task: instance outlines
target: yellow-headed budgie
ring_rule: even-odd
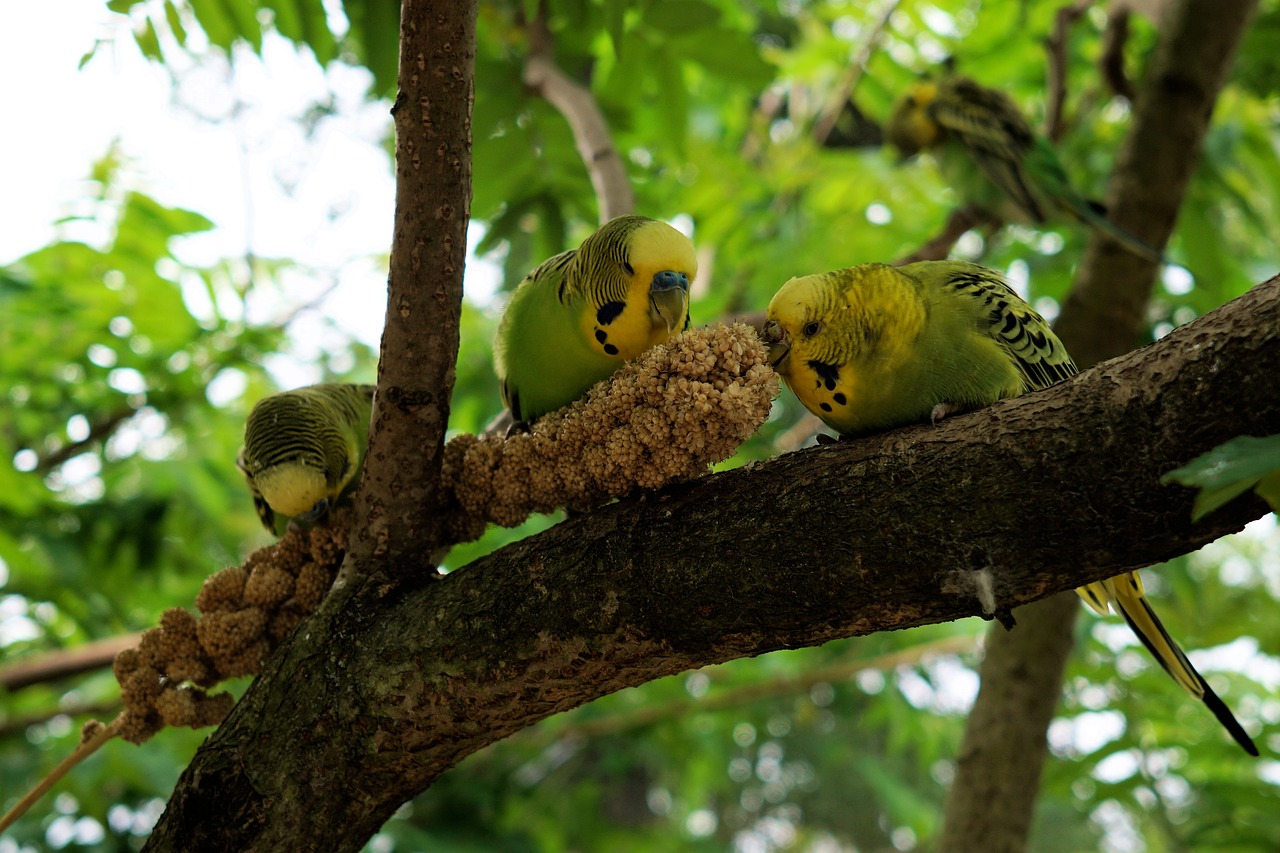
[[[244,474],[260,519],[268,530],[276,533],[276,514],[314,523],[323,519],[346,489],[354,486],[367,445],[374,385],[330,383],[313,385],[268,396],[255,404],[247,420],[243,447],[236,462]]]
[[[885,138],[906,158],[926,149],[934,154],[944,179],[964,201],[1006,221],[1042,224],[1064,212],[1109,236],[1134,253],[1157,262],[1162,260],[1158,252],[1108,220],[1102,207],[1074,190],[1052,145],[1034,132],[1014,102],[1002,92],[956,74],[940,80],[917,83],[897,102],[885,126]]]
[[[1047,323],[1011,289],[1000,273],[968,262],[928,261],[896,268],[876,263],[788,280],[775,295],[768,306],[765,336],[775,368],[805,407],[843,435],[857,435],[944,416],[1052,385],[1077,373],[1074,363]],[[1109,605],[1122,615],[1160,664],[1182,686],[1205,703],[1245,750],[1259,754],[1251,739],[1168,634],[1143,595],[1139,574],[1131,572],[1077,590],[1096,611],[1105,614]]]
[[[577,248],[554,256],[534,269],[515,290],[501,321],[495,345],[495,363],[504,401],[516,422],[527,422],[578,399],[595,383],[610,376],[621,364],[688,327],[689,284],[698,270],[692,241],[671,226],[642,216],[625,215],[606,222]]]

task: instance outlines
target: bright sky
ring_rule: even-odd
[[[267,41],[261,60],[245,50],[233,68],[217,61],[175,69],[176,86],[168,71],[144,59],[119,16],[110,13],[102,0],[60,0],[56,3],[7,4],[0,40],[0,112],[6,124],[0,168],[0,265],[48,243],[55,235],[54,221],[72,210],[92,163],[117,139],[133,164],[132,185],[166,204],[193,209],[217,223],[214,231],[181,241],[176,250],[183,261],[199,265],[246,255],[292,258],[316,270],[318,275],[290,275],[249,302],[250,319],[261,323],[285,316],[338,282],[314,318],[301,318],[293,327],[296,359],[270,365],[278,380],[287,385],[315,381],[307,364],[325,342],[320,315],[376,347],[385,309],[385,259],[392,231],[394,184],[389,160],[381,146],[391,127],[387,104],[364,102],[369,73],[334,63],[327,71],[281,38]],[[468,295],[485,301],[496,285],[496,268],[468,260]],[[335,113],[308,129],[294,120],[332,98]],[[80,58],[101,40],[96,56],[80,71]],[[188,302],[199,313],[204,296],[189,291]],[[72,236],[93,241],[97,235],[76,232]]]

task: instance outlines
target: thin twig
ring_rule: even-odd
[[[806,411],[797,422],[776,438],[773,444],[774,450],[780,455],[798,450],[805,445],[809,438],[818,433],[823,427],[823,422],[816,416]]]
[[[117,736],[121,724],[124,718],[124,711],[108,725],[96,724],[92,730],[86,727],[84,740],[47,775],[20,799],[17,804],[0,818],[0,833],[8,828],[72,769],[94,753],[106,743]]]
[[[1066,96],[1067,43],[1070,29],[1092,4],[1094,0],[1078,0],[1073,4],[1060,8],[1056,14],[1053,31],[1046,40],[1048,66],[1047,77],[1048,100],[1046,107],[1044,130],[1046,137],[1052,142],[1057,142],[1066,128],[1062,118]]]
[[[547,4],[545,0],[539,4],[537,17],[529,24],[529,54],[525,61],[523,76],[525,84],[545,99],[563,115],[570,125],[578,152],[588,171],[597,199],[601,224],[619,215],[632,213],[635,208],[635,198],[623,162],[614,145],[606,122],[597,102],[589,90],[566,75],[555,63],[553,56],[553,42],[547,22]]]
[[[137,410],[131,407],[123,407],[103,417],[90,425],[89,431],[85,438],[70,443],[38,458],[34,471],[41,474],[46,474],[84,451],[93,445],[110,437],[120,426],[134,415]]]
[[[773,121],[780,113],[787,100],[783,92],[779,87],[771,86],[760,95],[739,151],[743,160],[756,161],[764,147],[764,140],[768,138],[769,129]]]
[[[1101,75],[1113,93],[1122,96],[1132,103],[1135,93],[1134,88],[1126,72],[1124,62],[1124,51],[1129,35],[1130,9],[1123,7],[1113,7],[1109,15],[1103,38],[1102,53],[1099,59],[1099,67]]]
[[[825,144],[830,136],[846,104],[854,93],[858,84],[863,76],[881,36],[888,25],[891,17],[899,5],[899,0],[889,0],[864,40],[857,53],[828,98],[822,110],[816,118],[812,132],[813,139],[819,145]]]

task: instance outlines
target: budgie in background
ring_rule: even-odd
[[[539,265],[517,287],[501,320],[495,344],[495,363],[503,400],[515,422],[527,422],[580,398],[593,384],[610,376],[621,364],[688,327],[689,286],[697,271],[697,259],[690,239],[666,223],[636,215],[625,215],[609,220],[575,249],[558,254]]]
[[[1064,212],[1124,245],[1129,251],[1158,263],[1163,260],[1158,252],[1107,219],[1103,207],[1073,189],[1058,156],[1049,142],[1035,133],[1014,102],[1005,94],[957,74],[940,80],[915,83],[895,105],[885,127],[885,139],[907,158],[925,149],[933,153],[943,177],[963,201],[1005,221],[1044,224]]]
[[[1018,296],[998,272],[973,264],[953,261],[926,261],[899,267],[871,264],[788,280],[769,303],[764,337],[770,348],[770,362],[807,409],[843,435],[857,435],[942,417],[1050,386],[1077,373],[1075,364],[1047,323]],[[1078,589],[1080,596],[1102,615],[1112,606],[1127,622],[1164,669],[1192,695],[1203,701],[1242,747],[1253,756],[1259,754],[1251,739],[1171,638],[1145,598],[1137,572],[1128,573]]]
[[[267,530],[276,533],[276,514],[311,522],[321,522],[346,489],[354,486],[367,446],[374,385],[330,383],[313,385],[267,396],[255,404],[246,423],[244,445],[236,461],[252,493],[256,511]]]

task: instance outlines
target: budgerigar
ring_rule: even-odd
[[[243,447],[236,462],[244,474],[258,514],[267,531],[276,532],[276,514],[311,522],[321,521],[347,488],[354,486],[367,445],[374,385],[330,383],[314,385],[271,395],[256,403],[247,420]]]
[[[1077,373],[1072,359],[1043,318],[1027,305],[997,272],[977,265],[952,261],[927,261],[896,268],[878,263],[790,279],[775,295],[768,306],[765,336],[775,368],[806,408],[843,435],[857,435],[944,416],[1050,386]],[[1200,698],[1248,753],[1259,754],[1251,739],[1168,634],[1144,596],[1138,573],[1130,572],[1077,590],[1087,603],[1104,615],[1109,605],[1121,614],[1166,671],[1193,696]]]
[[[1160,262],[1159,253],[1108,220],[1102,207],[1074,190],[1053,147],[1033,130],[1013,101],[1003,92],[980,85],[965,76],[951,75],[941,80],[917,83],[897,102],[885,126],[885,138],[906,158],[926,149],[934,154],[944,178],[963,200],[1005,221],[1044,224],[1064,212],[1105,234],[1139,255]]]
[[[610,376],[621,364],[688,327],[689,286],[697,271],[697,259],[690,239],[666,223],[636,215],[625,215],[606,222],[577,248],[554,256],[534,269],[516,289],[501,321],[495,346],[495,364],[505,403],[516,422],[529,422],[580,397],[595,383]]]

